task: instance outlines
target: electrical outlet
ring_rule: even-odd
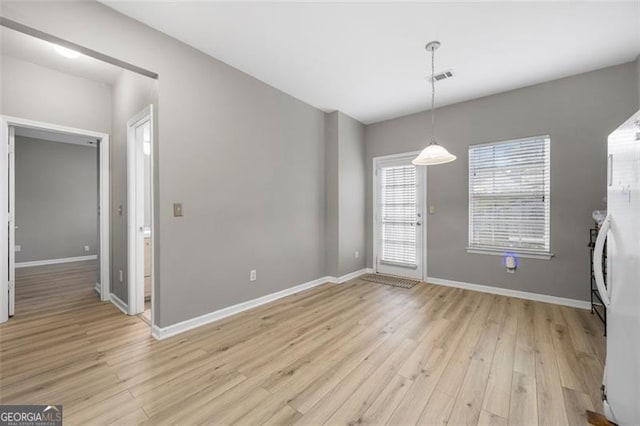
[[[359,257],[359,251],[355,251],[355,254],[354,255],[357,260]]]
[[[87,252],[91,251],[90,250],[90,246],[89,245],[85,245],[84,247],[84,251]]]
[[[123,280],[123,270],[119,270],[119,280],[122,284]]]
[[[434,205],[430,205],[428,209],[429,214],[431,215],[435,214],[435,210],[436,210]]]
[[[251,270],[250,273],[250,281],[256,281],[257,277],[257,275],[256,270]]]
[[[15,245],[15,252],[21,252],[21,245]]]

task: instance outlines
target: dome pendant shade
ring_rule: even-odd
[[[442,146],[436,143],[432,143],[422,150],[422,152],[411,162],[415,165],[426,166],[432,165],[436,165],[448,163],[456,160],[456,156],[448,152],[448,150]]]
[[[432,73],[430,78],[432,91],[431,94],[431,143],[425,148],[421,152],[411,163],[418,166],[424,166],[444,164],[454,161],[457,157],[449,152],[447,149],[437,143],[435,137],[435,51],[442,45],[437,41],[431,41],[426,46],[426,50],[431,53],[431,69]]]

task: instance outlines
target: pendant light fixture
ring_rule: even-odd
[[[437,143],[435,136],[435,52],[440,46],[440,41],[431,41],[426,46],[426,50],[431,53],[431,68],[432,72],[431,77],[432,94],[431,101],[431,143],[425,148],[422,151],[412,162],[415,165],[435,165],[448,163],[455,160],[456,156],[448,152],[447,149]]]

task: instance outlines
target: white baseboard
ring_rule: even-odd
[[[96,282],[94,287],[94,291],[96,291],[100,296],[101,292],[101,284],[97,282]]]
[[[117,296],[111,292],[110,297],[110,301],[119,309],[124,313],[128,315],[128,305]]]
[[[432,277],[428,277],[426,282],[433,284],[470,290],[475,291],[535,301],[567,306],[576,308],[590,310],[590,302],[579,300],[541,294],[503,288],[462,282]]]
[[[372,270],[369,268],[363,268],[363,269],[349,273],[340,277],[335,277],[331,276],[327,277],[327,278],[329,282],[341,284],[345,282],[358,277],[362,275],[367,273],[371,273]]]
[[[152,326],[152,336],[157,339],[161,340],[193,329],[216,321],[251,309],[317,286],[328,283],[343,283],[365,273],[367,269],[363,269],[340,277],[324,277],[311,281],[277,292],[231,306],[200,316],[174,324],[166,327]]]
[[[40,260],[36,261],[20,262],[15,264],[15,268],[21,268],[28,267],[49,265],[83,261],[93,260],[97,260],[97,255],[90,255],[86,256],[70,257],[65,258],[53,259]]]

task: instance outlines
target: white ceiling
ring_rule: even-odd
[[[436,39],[443,43],[436,56],[436,72],[453,69],[456,77],[437,84],[437,105],[449,104],[563,77],[633,60],[640,52],[640,1],[614,2],[469,2],[427,3],[405,2],[374,3],[356,2],[343,3],[279,2],[147,1],[103,0],[105,4],[148,25],[168,34],[289,94],[325,111],[341,110],[367,124],[429,108],[430,89],[423,77],[430,74],[429,57],[424,49],[425,42]]]
[[[110,64],[84,55],[72,59],[64,57],[55,50],[52,43],[19,32],[5,27],[0,27],[0,52],[2,56],[8,56],[73,75],[108,84],[113,84],[123,70],[118,67]]]

